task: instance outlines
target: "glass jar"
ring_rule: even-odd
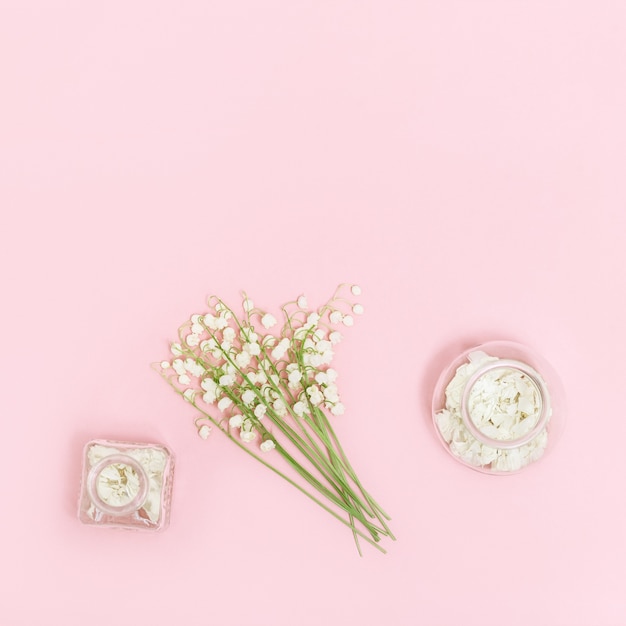
[[[174,462],[171,452],[164,446],[156,444],[121,442],[97,439],[88,442],[84,447],[82,476],[79,507],[79,520],[86,524],[144,530],[161,530],[167,527],[169,521]]]
[[[553,447],[564,425],[565,413],[564,395],[559,378],[546,360],[524,345],[508,341],[492,341],[464,351],[443,371],[435,387],[432,406],[432,415],[435,429],[444,447],[460,462],[476,470],[491,474],[506,475],[514,474],[537,461]]]

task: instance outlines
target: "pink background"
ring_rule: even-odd
[[[106,624],[288,626],[328,624],[605,626],[626,624],[624,420],[626,231],[626,10],[624,2],[528,0],[153,2],[0,0],[0,204],[2,208],[2,479],[0,623],[12,626]],[[206,296],[215,292],[235,304],[241,289],[270,309],[305,291],[311,304],[321,304],[342,280],[361,283],[366,314],[348,333],[336,359],[347,414],[336,420],[340,436],[363,481],[391,514],[398,541],[358,558],[349,531],[217,434],[205,442],[194,432],[193,413],[148,366],[167,355],[167,342],[190,313],[203,311]],[[570,403],[566,430],[552,454],[520,475],[498,479],[471,471],[450,459],[435,437],[429,415],[430,394],[439,370],[461,349],[492,337],[523,341],[543,354],[560,373]],[[83,526],[75,519],[81,447],[93,437],[160,441],[169,444],[178,458],[171,527],[161,535],[122,533]]]

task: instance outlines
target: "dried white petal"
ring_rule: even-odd
[[[531,432],[538,422],[542,407],[538,390],[528,376],[514,367],[496,367],[483,374],[475,382],[468,396],[468,410],[472,421],[483,434],[495,441],[513,441]],[[445,390],[446,401],[445,408],[434,415],[437,427],[445,441],[449,443],[451,452],[470,465],[487,467],[499,472],[514,472],[541,457],[547,443],[547,430],[543,429],[532,441],[514,448],[499,448],[495,445],[487,446],[477,441],[466,428],[461,418],[461,397],[467,383],[474,373],[487,362],[499,360],[481,351],[474,351],[468,355],[468,362],[460,366]]]

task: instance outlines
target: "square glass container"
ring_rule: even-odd
[[[100,439],[88,441],[84,448],[82,475],[78,516],[81,522],[91,525],[139,530],[149,530],[156,531],[165,529],[169,523],[174,463],[173,455],[168,448],[160,444],[123,442]]]

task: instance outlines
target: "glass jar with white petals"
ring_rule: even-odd
[[[538,461],[553,446],[563,427],[565,416],[564,394],[559,378],[547,361],[526,346],[511,341],[492,341],[464,351],[443,371],[436,385],[433,397],[432,414],[436,432],[447,451],[460,462],[476,470],[491,474],[506,475],[514,474]]]
[[[120,442],[98,439],[86,443],[83,455],[83,468],[79,507],[79,520],[86,524],[141,530],[162,530],[168,525],[169,519],[174,462],[171,452],[164,446],[155,444]]]

